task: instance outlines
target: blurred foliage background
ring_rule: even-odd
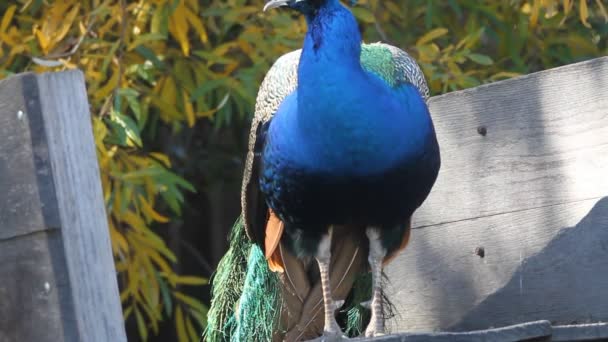
[[[24,71],[43,72],[79,68],[85,73],[118,280],[130,340],[162,340],[197,341],[205,323],[208,301],[208,280],[226,247],[226,234],[239,212],[239,189],[248,129],[257,89],[266,71],[281,54],[300,47],[306,23],[289,11],[261,12],[264,0],[11,0],[0,2],[0,78]],[[386,41],[407,51],[419,61],[435,95],[608,54],[608,0],[362,0],[352,9],[359,20],[366,41]]]

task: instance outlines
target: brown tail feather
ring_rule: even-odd
[[[315,338],[322,334],[324,321],[323,316],[323,298],[320,280],[309,281],[305,266],[301,261],[298,270],[299,274],[304,275],[308,281],[307,291],[294,291],[294,287],[299,287],[305,280],[301,278],[296,282],[283,282],[284,291],[289,295],[284,296],[286,304],[282,313],[285,331],[284,341],[300,341]],[[363,234],[363,229],[345,226],[334,227],[333,235],[332,256],[330,271],[330,277],[332,288],[332,297],[337,300],[345,300],[351,290],[357,274],[368,271],[366,265],[367,247]],[[318,267],[316,262],[311,262],[309,267]],[[289,253],[283,249],[283,256]],[[296,296],[292,294],[296,292],[300,293]],[[285,276],[281,280],[287,280]]]
[[[279,272],[282,290],[283,304],[281,315],[282,332],[277,332],[274,341],[301,341],[314,338],[322,334],[324,321],[323,314],[323,299],[320,279],[310,279],[309,267],[318,267],[316,262],[305,263],[296,257],[283,247],[280,241],[284,230],[284,223],[270,209],[266,226],[264,251],[270,269],[275,272]],[[330,276],[333,298],[337,300],[345,300],[351,290],[357,274],[367,271],[367,244],[362,227],[342,226],[333,227],[332,254]]]
[[[297,258],[283,247],[280,241],[284,230],[284,224],[271,210],[266,228],[265,245],[265,253],[270,269],[275,272],[279,271],[283,297],[283,306],[281,316],[282,332],[277,332],[274,341],[300,341],[312,339],[322,334],[324,321],[323,313],[323,299],[320,279],[309,279],[309,267],[318,267],[314,260],[307,264]],[[368,244],[362,227],[344,226],[335,226],[333,231],[332,256],[330,271],[330,278],[332,285],[332,297],[337,300],[345,300],[352,288],[357,274],[368,271],[366,259],[368,252]],[[400,246],[385,257],[383,264],[387,266],[408,244],[411,231],[411,218],[407,223],[407,228],[401,242]]]
[[[264,250],[266,259],[270,259],[275,252],[280,242],[283,233],[284,227],[283,223],[276,215],[273,211],[269,209],[269,213],[265,231],[265,243]]]
[[[398,255],[400,251],[404,250],[407,246],[409,242],[411,233],[411,216],[406,223],[406,228],[405,233],[402,238],[402,240],[400,246],[385,257],[383,261],[383,266],[387,265]]]

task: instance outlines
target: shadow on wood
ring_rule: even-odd
[[[534,319],[546,319],[555,324],[575,324],[597,322],[608,318],[608,274],[598,274],[602,269],[606,270],[608,255],[608,197],[604,197],[594,205],[590,212],[574,227],[565,227],[541,250],[537,254],[525,259],[513,274],[510,281],[478,304],[457,323],[449,327],[448,331],[467,331],[492,326],[501,326]],[[532,300],[526,295],[527,290],[533,292],[536,298]],[[579,318],[572,321],[564,321],[565,317]]]

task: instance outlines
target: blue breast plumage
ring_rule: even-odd
[[[317,235],[327,230],[328,225],[352,224],[363,226],[393,227],[406,221],[427,196],[436,178],[439,167],[439,151],[431,118],[423,98],[414,85],[406,83],[392,87],[379,77],[363,70],[358,64],[343,64],[347,71],[336,73],[335,67],[327,70],[317,64],[309,66],[301,60],[299,72],[302,76],[297,89],[284,99],[267,129],[260,176],[260,187],[268,204],[286,224],[287,230],[302,230],[302,234]],[[316,74],[325,72],[333,76],[316,82],[303,79],[306,72]],[[315,251],[298,251],[306,255]]]
[[[439,161],[436,157],[437,146],[429,140],[427,152],[413,158],[407,158],[392,167],[381,172],[364,176],[357,176],[300,168],[298,164],[282,157],[278,151],[270,152],[273,145],[269,145],[264,161],[264,170],[260,181],[261,189],[265,193],[268,204],[286,224],[305,229],[326,229],[330,225],[354,224],[364,226],[392,226],[406,221],[427,196],[436,177]]]

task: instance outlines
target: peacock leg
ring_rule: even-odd
[[[343,301],[334,301],[331,294],[331,288],[329,276],[329,270],[331,255],[331,227],[328,234],[322,236],[321,240],[316,253],[315,257],[318,263],[319,267],[322,289],[324,304],[324,336],[329,337],[338,337],[342,335],[342,331],[336,321],[335,316],[335,312],[343,303]]]
[[[383,260],[386,255],[386,249],[381,245],[380,234],[376,228],[371,227],[366,230],[370,245],[368,260],[371,268],[372,278],[372,290],[371,313],[370,322],[365,332],[365,337],[370,337],[379,336],[384,334],[384,319],[382,311],[382,297],[381,282],[382,264]]]

